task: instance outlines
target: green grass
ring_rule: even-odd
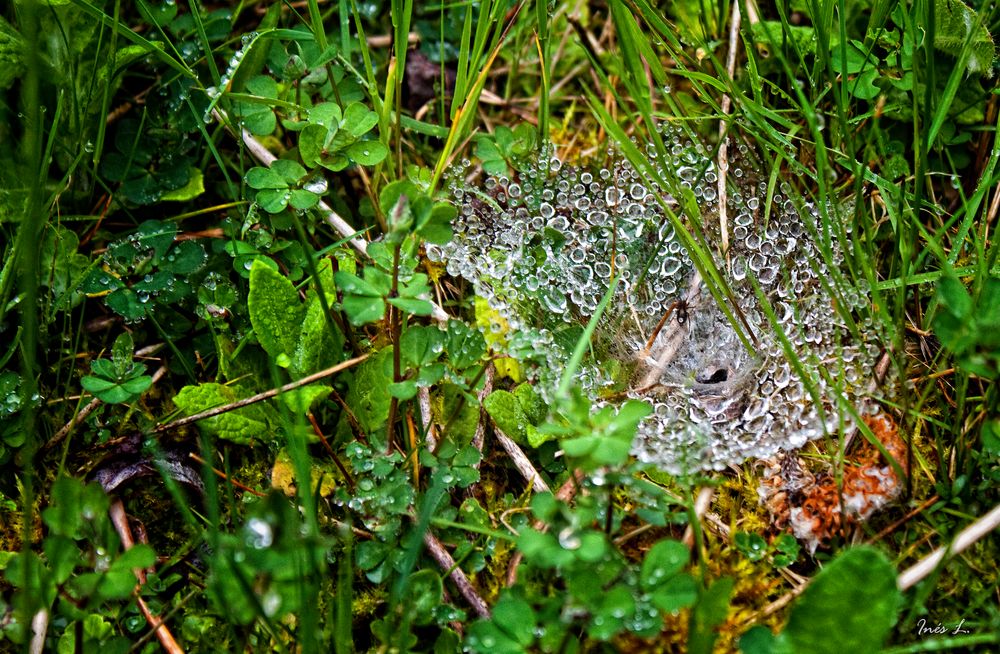
[[[939,0],[742,4],[732,74],[727,68],[733,4],[685,0],[662,8],[646,0],[594,3],[456,2],[165,3],[76,0],[69,3],[17,3],[0,10],[0,466],[0,650],[156,651],[165,645],[142,612],[160,616],[184,651],[836,651],[850,638],[859,651],[993,650],[998,642],[996,535],[986,535],[908,589],[896,591],[896,577],[999,504],[1000,274],[996,228],[1000,150],[993,41],[1000,27],[997,3]],[[909,468],[905,494],[855,529],[824,541],[814,555],[792,546],[756,499],[762,469],[751,462],[720,472],[670,476],[628,456],[641,408],[600,411],[576,392],[575,375],[588,366],[624,370],[622,361],[604,361],[603,314],[614,314],[615,282],[595,314],[557,335],[570,341],[552,408],[522,384],[537,362],[511,363],[501,317],[475,305],[473,286],[426,255],[449,236],[456,187],[466,187],[464,202],[496,203],[479,165],[490,152],[513,180],[525,175],[524,122],[566,159],[595,169],[618,157],[630,162],[685,248],[707,292],[749,352],[759,343],[734,290],[715,222],[669,169],[665,122],[718,160],[723,132],[731,167],[749,165],[766,201],[758,221],[768,222],[775,193],[819,213],[812,239],[829,274],[820,281],[852,339],[876,339],[891,364],[878,406],[895,419],[907,459],[888,464],[898,474]],[[843,419],[860,417],[861,407],[839,401],[840,424],[799,452],[809,469],[842,491],[862,448],[890,450],[867,425],[850,446]],[[820,381],[846,395],[856,391],[843,363],[799,355],[755,279],[763,319],[818,405]],[[108,515],[111,499],[95,483],[115,475],[134,538],[149,542],[126,550]],[[322,142],[316,165],[301,166],[300,140]],[[304,386],[296,381],[357,356],[344,370]],[[186,425],[182,405],[191,413],[226,406],[222,414]],[[105,379],[121,396],[82,388],[86,376]],[[351,119],[331,125],[319,103],[335,103]],[[554,490],[539,494],[523,481],[534,474]],[[270,171],[255,147],[287,161]],[[375,244],[360,253],[347,240],[358,233]],[[848,300],[860,287],[870,301],[853,311]],[[705,487],[715,489],[709,507],[696,506]],[[500,447],[499,423],[518,443]],[[133,568],[153,569],[137,590]],[[920,624],[946,626],[948,633],[920,633]],[[727,193],[743,188],[730,169]]]

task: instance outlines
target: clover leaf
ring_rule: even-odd
[[[100,359],[91,362],[92,375],[81,378],[82,387],[106,403],[131,403],[152,385],[152,378],[144,374],[146,365],[133,363],[133,342],[131,337],[126,331],[117,338],[113,347],[112,360]]]
[[[377,115],[359,102],[351,102],[343,111],[338,104],[328,102],[316,105],[309,111],[308,124],[299,135],[299,149],[303,162],[310,167],[321,166],[335,172],[342,170],[352,163],[369,166],[380,163],[389,154],[386,146],[378,140],[364,140],[363,138],[378,122]]]
[[[278,86],[272,77],[265,76],[256,76],[247,82],[246,89],[254,100],[238,100],[233,102],[233,114],[241,120],[248,131],[257,136],[266,136],[272,134],[277,125],[277,120],[271,103],[266,101],[277,99],[279,92]]]
[[[272,163],[271,168],[255,167],[247,172],[245,180],[249,187],[257,190],[256,201],[267,212],[273,214],[283,212],[290,204],[294,209],[303,210],[311,208],[319,202],[320,193],[309,189],[325,187],[325,184],[317,185],[305,179],[307,172],[298,162],[280,159]]]

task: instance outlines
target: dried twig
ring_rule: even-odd
[[[700,522],[705,516],[711,503],[714,493],[714,489],[707,485],[700,490],[695,501],[695,509],[696,519]],[[688,525],[683,535],[682,542],[691,550],[694,546],[694,531],[692,525]]]
[[[34,614],[31,623],[32,638],[29,645],[29,654],[43,654],[45,641],[49,619],[49,613],[47,609],[43,609]]]
[[[564,483],[555,494],[555,498],[562,502],[569,502],[575,494],[584,475],[583,470],[576,470]],[[512,556],[508,569],[506,580],[506,584],[509,588],[516,583],[517,577],[517,570],[523,558],[523,553],[519,551]],[[531,528],[545,533],[550,526],[540,520],[536,520],[531,524]]]
[[[140,610],[147,621],[155,631],[158,638],[165,651],[169,654],[185,654],[183,650],[165,624],[158,617],[153,614],[141,596],[136,592],[135,598]],[[124,507],[120,499],[114,497],[109,512],[112,523],[120,537],[123,548],[127,551],[135,544],[128,523]],[[146,571],[138,568],[133,570],[138,582],[137,591],[146,582]]]
[[[215,475],[231,484],[233,486],[243,491],[248,492],[258,497],[266,497],[265,493],[263,493],[247,486],[237,480],[232,478],[222,471],[210,465],[211,470]],[[189,457],[198,463],[204,465],[207,463],[205,459],[193,452],[188,454]]]
[[[183,418],[157,426],[152,433],[162,433],[205,419],[219,415],[272,398],[278,395],[298,388],[333,375],[351,367],[367,359],[369,355],[364,354],[298,380],[284,385],[229,404],[211,409]]]
[[[421,419],[421,425],[425,435],[425,445],[432,450],[436,449],[437,443],[437,437],[433,422],[433,417],[431,408],[430,391],[428,387],[419,387],[417,395],[419,408]]]
[[[529,459],[515,442],[494,424],[494,429],[497,440],[510,457],[515,466],[528,483],[529,488],[539,492],[550,492],[549,488],[541,476],[534,467]]]
[[[719,126],[718,177],[718,199],[721,240],[721,249],[724,256],[728,253],[729,241],[727,210],[727,178],[729,166],[728,157],[727,122],[732,102],[730,95],[727,93],[722,95],[721,104],[722,117]],[[736,55],[741,18],[740,6],[738,2],[733,4],[730,23],[729,42],[726,64],[727,74],[731,83],[735,74]]]
[[[490,611],[485,601],[474,588],[462,569],[456,563],[453,558],[440,541],[428,530],[423,539],[430,555],[437,563],[441,569],[447,572],[459,591],[480,618],[490,618]]]
[[[993,509],[961,531],[949,545],[940,547],[917,563],[912,566],[899,575],[896,583],[901,590],[906,590],[915,585],[933,572],[947,559],[960,553],[985,536],[1000,525],[1000,505],[996,505]]]
[[[480,406],[480,415],[476,430],[470,443],[482,454],[485,438],[485,434],[488,415],[483,407],[483,400],[493,391],[493,382],[495,374],[495,368],[492,362],[488,362],[485,374],[484,386],[478,395]],[[478,469],[480,462],[474,466]]]

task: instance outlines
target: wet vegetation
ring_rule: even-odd
[[[0,13],[0,650],[79,652],[809,652],[994,651],[1000,642],[995,526],[1000,522],[1000,268],[998,264],[997,5],[979,0],[717,2],[648,0],[418,3],[407,0],[206,3],[165,0],[13,0]]]

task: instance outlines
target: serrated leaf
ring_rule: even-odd
[[[261,345],[271,356],[276,358],[281,354],[291,357],[295,350],[305,311],[293,284],[279,272],[255,260],[250,270],[250,286],[247,301],[251,323]]]
[[[935,14],[934,47],[956,58],[960,56],[967,40],[971,37],[970,51],[966,64],[966,72],[970,74],[989,75],[996,55],[995,46],[986,21],[981,19],[974,10],[960,0],[935,0]]]
[[[314,296],[308,304],[294,352],[291,358],[291,368],[297,375],[304,376],[317,371],[342,360],[344,339],[339,329],[332,327],[324,314],[322,304],[318,296]]]
[[[392,355],[391,348],[385,348],[375,356],[368,359],[355,369],[353,381],[349,386],[346,402],[352,408],[361,427],[369,432],[381,427],[386,422],[391,398],[387,388],[392,382]]]
[[[496,390],[483,399],[483,407],[501,430],[511,438],[520,444],[526,444],[526,432],[525,425],[528,424],[528,419],[516,397],[508,391],[502,390]]]
[[[243,444],[249,443],[255,438],[267,438],[270,432],[266,416],[259,406],[251,405],[202,420],[197,423],[200,428],[232,442]],[[184,386],[172,401],[187,415],[191,415],[210,409],[227,405],[244,398],[236,389],[216,383]]]

